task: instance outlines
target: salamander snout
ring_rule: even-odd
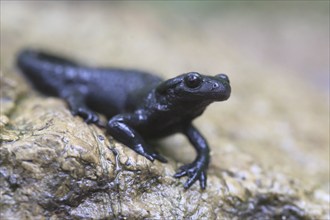
[[[229,78],[226,74],[222,73],[221,74],[217,74],[215,77],[219,78],[226,81],[229,85],[230,81]]]
[[[220,73],[222,74],[218,74],[213,78],[212,82],[212,86],[211,90],[217,101],[222,101],[226,100],[230,97],[231,91],[230,81],[228,76],[226,74]]]

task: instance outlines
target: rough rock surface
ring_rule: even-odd
[[[108,9],[111,13],[98,6],[62,4],[16,4],[0,2],[10,13],[1,14],[1,63],[0,166],[0,219],[212,219],[329,219],[329,180],[328,131],[325,124],[329,117],[325,97],[303,82],[296,82],[298,77],[278,75],[275,68],[266,75],[262,74],[261,67],[242,62],[232,70],[233,95],[228,103],[214,104],[196,123],[209,140],[212,150],[212,159],[208,175],[208,185],[206,191],[201,191],[197,183],[188,190],[183,189],[184,178],[179,180],[172,177],[179,166],[192,160],[194,154],[187,142],[177,136],[155,144],[168,159],[169,163],[150,162],[114,140],[103,130],[93,125],[87,125],[80,118],[72,116],[64,102],[53,97],[45,97],[33,90],[14,67],[14,54],[23,46],[31,44],[50,49],[58,47],[39,31],[43,28],[54,34],[64,33],[79,23],[90,29],[95,22],[105,25],[109,20],[113,29],[103,31],[104,35],[112,36],[116,44],[107,45],[111,50],[120,51],[121,39],[115,34],[128,32],[151,43],[150,54],[140,57],[132,47],[132,53],[117,56],[110,64],[104,56],[110,56],[106,50],[91,59],[91,63],[103,62],[108,65],[122,62],[123,66],[131,59],[136,59],[136,66],[146,69],[150,65],[151,70],[159,67],[161,72],[185,71],[192,67],[197,69],[207,65],[206,71],[213,72],[220,68],[218,64],[200,56],[195,61],[199,66],[191,66],[184,62],[173,67],[166,67],[165,63],[177,63],[173,60],[164,60],[161,66],[153,64],[156,53],[171,45],[180,45],[175,37],[164,40],[159,36],[153,36],[149,29],[142,25],[138,31],[134,25],[135,20],[130,13],[134,12],[141,16],[137,22],[146,22],[165,34],[173,24],[161,23],[159,17],[141,8],[137,11],[120,6]],[[218,39],[211,36],[193,37],[183,46],[178,46],[175,60],[188,54],[185,50],[193,45],[202,45],[212,52],[214,59],[223,58],[223,66],[228,69],[238,60],[243,60],[237,55],[228,58],[212,49]],[[64,41],[64,37],[55,41],[64,54],[71,42],[71,50],[77,49],[75,56],[87,61],[91,57],[83,42],[75,44],[75,39]],[[90,52],[97,51],[97,40],[105,37],[99,33],[92,37],[94,43],[87,46],[96,47]],[[122,19],[116,24],[110,21],[119,14],[115,9],[122,11]],[[44,16],[42,21],[30,18],[33,13]],[[76,30],[79,36],[90,33],[81,28]],[[178,31],[177,38],[186,36],[188,29],[183,32]],[[273,84],[282,86],[274,90]],[[308,102],[300,101],[303,96]],[[66,21],[59,21],[53,18],[59,18]],[[16,36],[18,32],[25,36]],[[171,75],[163,74],[165,78]]]

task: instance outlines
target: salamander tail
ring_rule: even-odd
[[[60,82],[63,76],[62,77],[63,72],[63,68],[70,66],[78,66],[75,62],[53,55],[41,51],[30,49],[25,49],[18,53],[17,57],[16,64],[21,71],[32,83],[38,89],[46,93],[53,94],[55,93],[52,88],[56,82]]]
[[[51,66],[61,65],[68,66],[77,66],[77,63],[74,62],[67,59],[58,57],[59,56],[49,54],[44,52],[31,49],[25,49],[20,52],[17,57],[17,65],[22,71],[25,75],[28,75],[33,73],[34,72],[39,72],[47,69]]]

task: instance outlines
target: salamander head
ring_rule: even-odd
[[[163,82],[158,86],[156,90],[159,94],[164,95],[171,101],[180,102],[187,102],[210,103],[216,101],[222,101],[227,100],[230,96],[231,91],[230,82],[228,76],[224,74],[219,74],[215,76],[208,76],[200,74],[196,72],[188,72],[190,73],[183,74],[176,77]]]

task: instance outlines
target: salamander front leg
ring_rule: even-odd
[[[166,164],[167,160],[151,148],[133,128],[134,125],[141,123],[138,115],[132,114],[121,114],[123,115],[118,115],[112,118],[108,123],[108,131],[115,139],[124,144],[133,150],[137,153],[147,158],[148,160],[153,161],[156,159]]]
[[[188,179],[184,185],[184,188],[187,189],[192,185],[199,179],[201,189],[205,189],[207,181],[207,171],[209,163],[209,150],[208,145],[204,137],[200,133],[194,126],[190,124],[185,128],[184,133],[188,138],[190,142],[194,147],[197,152],[197,156],[195,160],[191,163],[183,166],[179,168],[178,172],[176,173],[174,177],[179,178],[184,176],[188,176]]]

